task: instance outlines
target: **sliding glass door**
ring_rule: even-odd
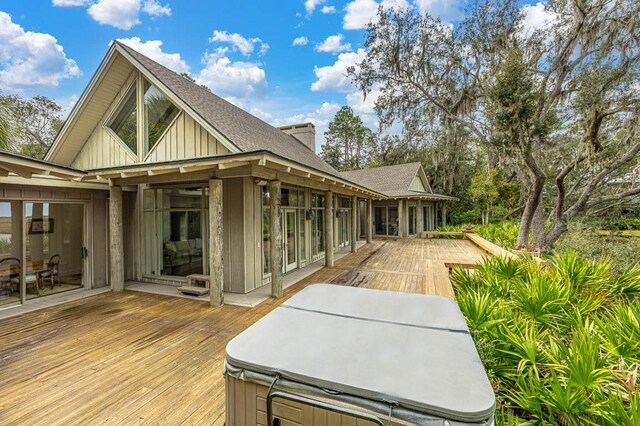
[[[26,293],[26,298],[30,299],[64,291],[82,288],[85,262],[85,258],[88,253],[84,245],[84,206],[80,204],[24,202],[25,218],[25,250],[24,277]]]
[[[0,201],[0,306],[8,304],[17,303],[21,302],[20,268],[22,255],[22,214],[20,201]]]

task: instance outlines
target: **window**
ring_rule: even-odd
[[[108,125],[108,126],[135,155],[137,152],[137,119],[136,96],[136,91],[133,87],[127,96],[125,102],[120,107],[118,112]]]
[[[146,152],[150,151],[167,129],[178,114],[179,110],[167,97],[151,84],[145,81],[144,105],[145,131],[145,135],[146,141],[145,146]]]
[[[206,273],[208,264],[206,255],[208,214],[206,200],[207,192],[200,187],[188,188],[146,189],[144,195],[144,221],[146,254],[145,273],[153,275],[164,275],[184,277],[191,274],[199,274]]]

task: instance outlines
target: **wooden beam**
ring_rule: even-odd
[[[418,234],[423,231],[424,231],[424,217],[423,212],[422,201],[421,200],[417,200],[416,211],[416,234]]]
[[[219,179],[209,179],[209,230],[210,234],[209,241],[209,261],[210,287],[210,302],[211,306],[221,306],[224,302],[223,244],[223,181]]]
[[[199,171],[204,171],[209,170],[213,171],[216,167],[215,165],[183,165],[185,166],[180,166],[179,171],[180,169],[180,173],[187,173]]]
[[[271,296],[277,298],[283,297],[283,286],[282,271],[283,267],[281,209],[281,181],[274,180],[269,182],[270,223],[270,231],[271,277]]]
[[[3,164],[2,167],[3,168],[21,177],[29,179],[33,176],[34,173],[32,169],[27,168],[16,165],[11,165]]]
[[[218,164],[218,168],[221,170],[231,169],[231,168],[243,166],[250,164],[249,161],[236,161],[238,162],[226,163],[222,163]]]
[[[366,222],[366,239],[367,243],[371,243],[372,241],[373,228],[372,218],[373,214],[372,209],[373,211],[372,199],[368,199],[367,201]]]
[[[110,250],[110,278],[111,290],[116,292],[124,290],[124,269],[123,214],[123,209],[122,188],[119,186],[110,186],[109,209],[110,242],[109,246]]]
[[[326,266],[331,268],[334,264],[334,255],[333,250],[334,240],[334,234],[333,230],[334,226],[334,209],[333,192],[329,190],[325,192],[325,265]]]
[[[358,237],[357,233],[358,213],[358,198],[354,195],[352,198],[352,203],[351,234],[351,252],[354,253],[357,251],[357,243]]]
[[[403,237],[404,235],[404,225],[405,221],[403,205],[403,200],[399,199],[401,200],[398,200],[398,237]]]

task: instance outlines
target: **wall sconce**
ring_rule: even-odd
[[[316,215],[314,210],[312,209],[308,209],[310,210],[306,210],[305,214],[306,218],[306,220],[311,220],[315,219]]]

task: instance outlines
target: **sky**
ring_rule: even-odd
[[[373,108],[376,92],[365,99],[345,75],[346,68],[361,61],[366,53],[363,47],[366,23],[375,18],[377,7],[414,7],[455,25],[463,16],[464,0],[225,0],[0,0],[0,94],[18,94],[25,97],[44,95],[57,101],[67,114],[82,93],[113,40],[118,39],[175,71],[188,73],[200,83],[208,86],[212,91],[275,126],[311,121],[316,125],[318,148],[324,141],[323,133],[340,106],[349,105],[373,130],[377,123]],[[548,18],[541,3],[524,4],[528,25],[536,26]]]

